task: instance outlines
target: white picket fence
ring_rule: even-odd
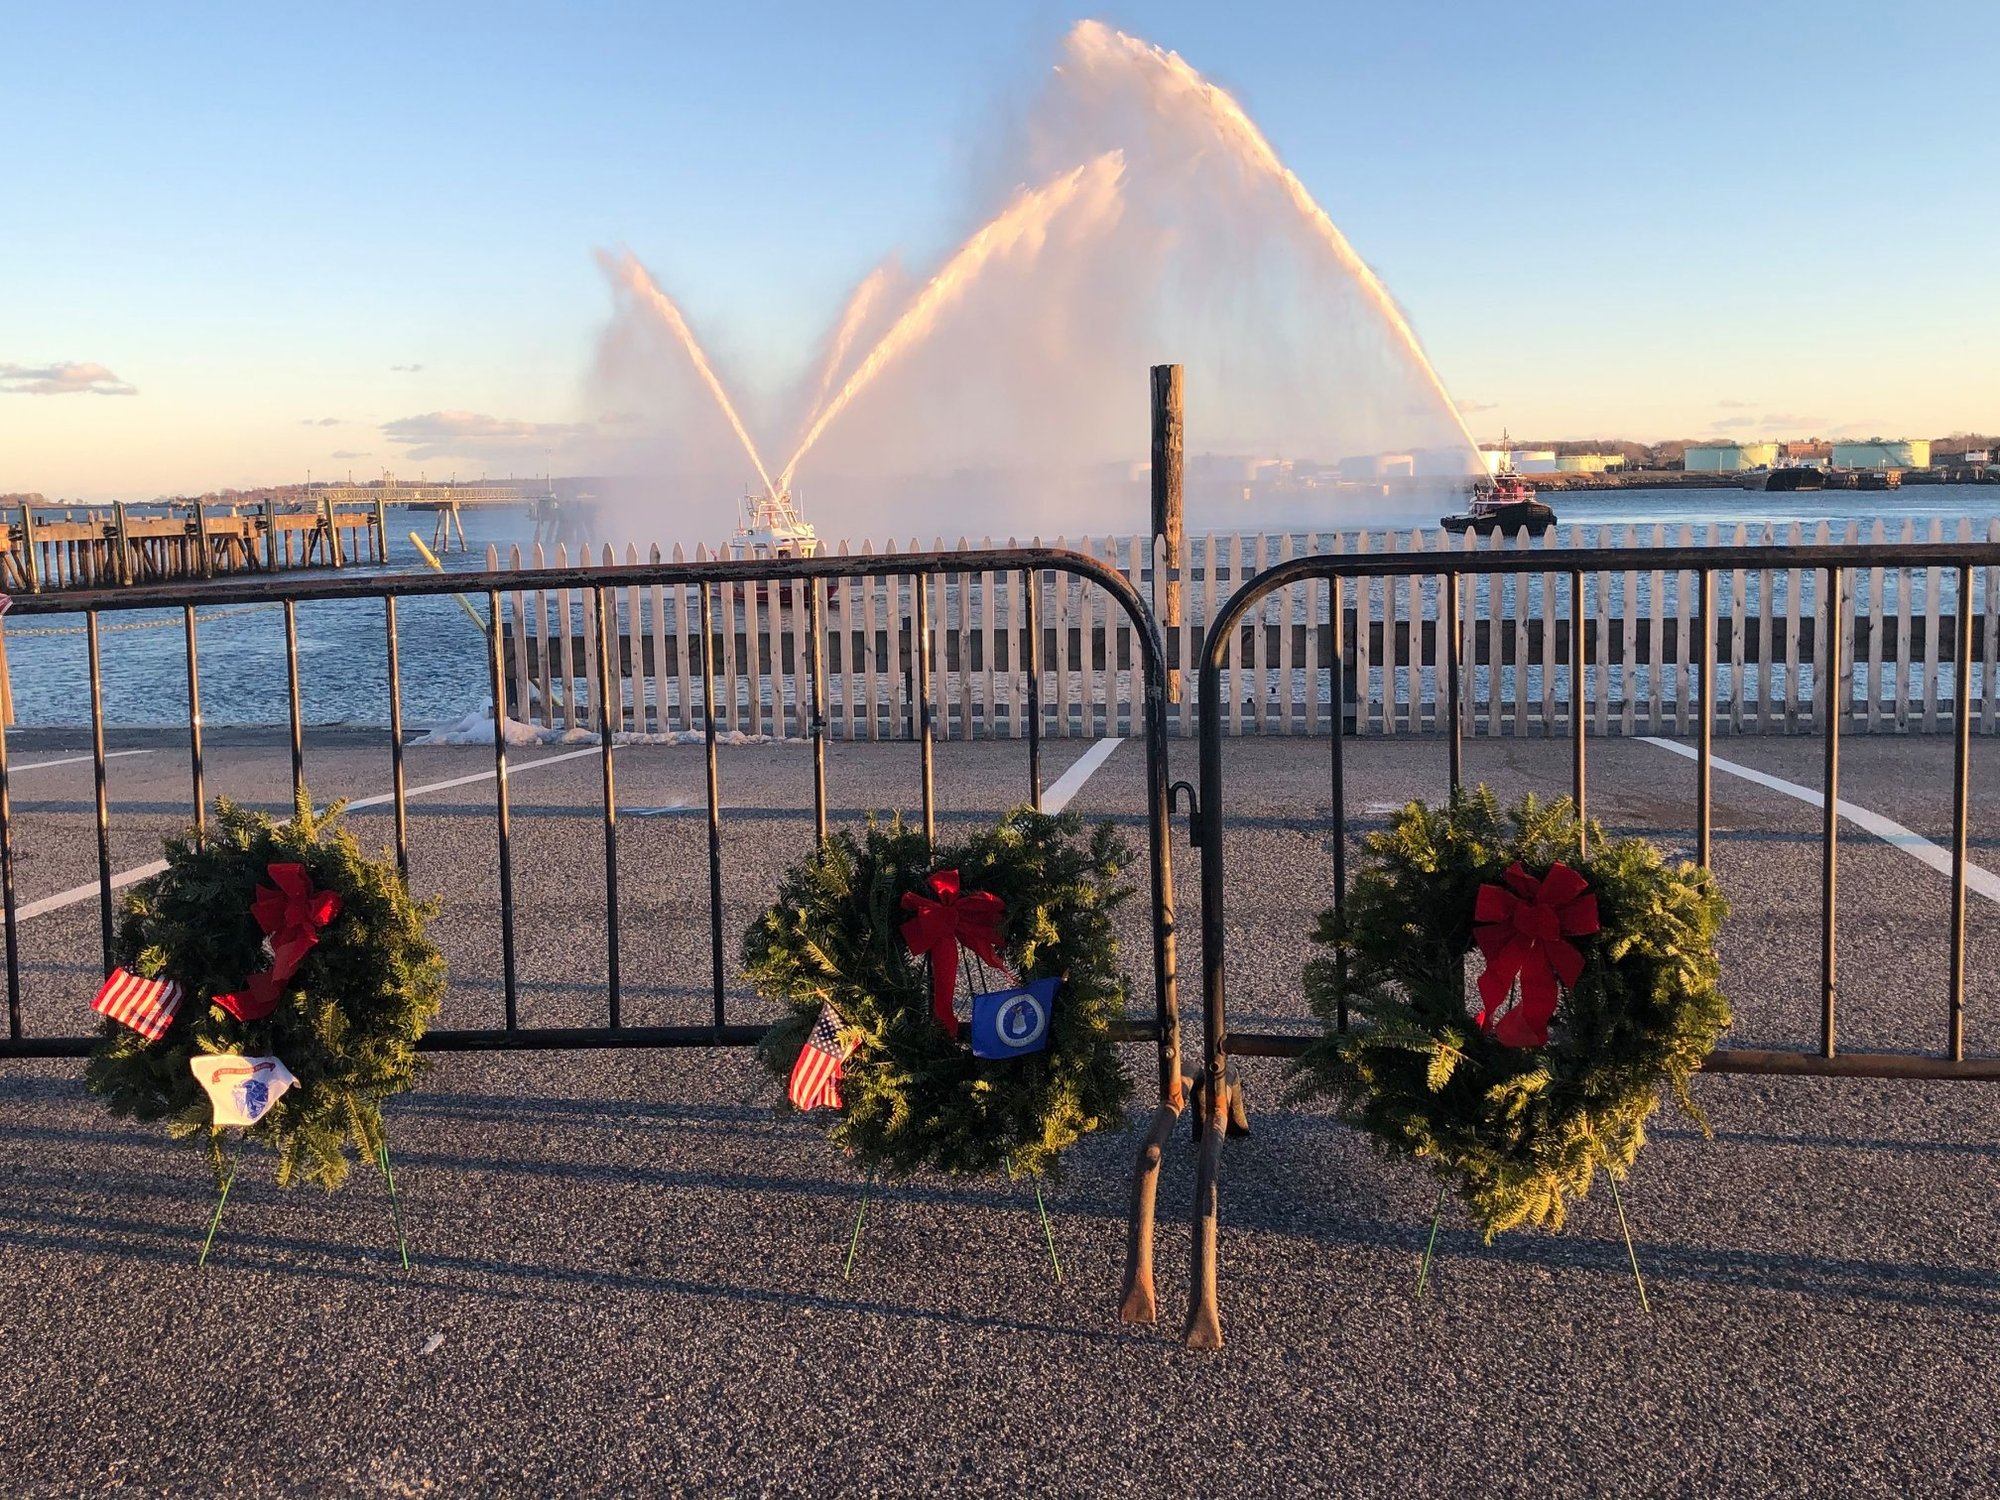
[[[1487,736],[1568,734],[1573,701],[1595,734],[1689,734],[1697,725],[1698,595],[1692,571],[1587,572],[1580,606],[1588,656],[1581,684],[1571,683],[1565,632],[1573,614],[1569,574],[1534,570],[1533,553],[1559,544],[1554,530],[1538,542],[1431,532],[1193,536],[1179,571],[1180,612],[1169,620],[1151,537],[1055,539],[1124,573],[1162,622],[1175,681],[1168,714],[1172,733],[1194,733],[1195,672],[1205,630],[1241,584],[1276,564],[1304,554],[1404,552],[1418,571],[1440,551],[1522,551],[1521,572],[1462,579],[1460,606],[1463,728]],[[1946,732],[1956,695],[1951,626],[1957,607],[1955,569],[1853,569],[1840,613],[1846,732]],[[1715,733],[1814,733],[1827,706],[1815,639],[1821,575],[1810,569],[1714,570]],[[969,572],[931,581],[928,602],[934,732],[945,739],[1025,736],[1024,587],[1020,572]],[[1343,585],[1344,721],[1350,732],[1388,736],[1436,731],[1449,702],[1440,637],[1440,579],[1417,575]],[[882,558],[883,577],[831,581],[822,625],[829,733],[840,739],[906,738],[914,725],[913,584],[894,572],[897,553],[944,549],[941,539],[929,547],[861,544],[853,553]],[[1330,585],[1321,579],[1276,591],[1253,609],[1230,645],[1222,681],[1225,733],[1323,735],[1332,728]],[[1102,589],[1064,573],[1038,572],[1042,732],[1053,737],[1133,734],[1142,689],[1130,622]],[[717,730],[752,736],[801,737],[809,698],[804,594],[778,585],[715,589]],[[703,726],[699,588],[655,585],[613,590],[617,727],[626,734],[685,734]],[[587,590],[518,589],[506,596],[503,629],[509,715],[550,728],[596,730],[597,639]],[[1560,545],[1603,547],[1973,541],[1970,521],[1886,534],[1880,521],[1835,534],[1818,527],[1562,528]],[[2000,646],[2000,569],[1976,569],[1972,594],[1977,648],[1969,690],[1979,733],[1995,733]],[[662,559],[631,546],[489,554],[489,564],[516,569]]]

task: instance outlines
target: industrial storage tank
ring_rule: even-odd
[[[1689,472],[1733,472],[1774,466],[1778,455],[1778,444],[1769,442],[1727,443],[1690,446],[1684,454],[1684,468]]]
[[[1833,445],[1831,463],[1837,469],[1872,470],[1895,470],[1930,467],[1930,440],[1884,440],[1877,438],[1862,442],[1837,442]]]

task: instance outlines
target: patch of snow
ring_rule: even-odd
[[[483,707],[452,724],[438,726],[409,743],[418,746],[493,744],[495,723],[489,709]],[[506,718],[502,730],[509,745],[576,745],[597,743],[597,732],[578,727],[563,729],[544,727]],[[616,732],[613,744],[621,746],[684,746],[705,744],[705,734],[700,730],[659,732]],[[756,745],[802,743],[792,739],[732,730],[717,732],[717,744],[736,747]]]

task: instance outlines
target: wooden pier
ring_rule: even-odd
[[[0,592],[22,593],[388,562],[390,507],[436,513],[439,550],[448,544],[454,525],[463,549],[462,509],[530,504],[518,487],[486,484],[404,486],[390,479],[381,484],[320,486],[143,504],[81,505],[32,501],[0,507]]]
[[[108,507],[22,505],[0,514],[0,587],[13,593],[209,577],[255,571],[271,572],[386,561],[386,519],[379,505],[368,509],[340,508],[328,500],[302,504],[271,500],[254,507],[213,505],[197,500],[140,506],[118,503]]]

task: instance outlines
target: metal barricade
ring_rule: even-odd
[[[1464,683],[1472,664],[1461,660],[1460,588],[1462,580],[1531,572],[1568,576],[1572,605],[1583,601],[1585,572],[1668,569],[1693,574],[1699,593],[1700,632],[1691,662],[1698,705],[1695,858],[1706,868],[1711,856],[1711,772],[1715,662],[1714,579],[1718,572],[1779,567],[1812,569],[1819,581],[1818,677],[1827,711],[1816,715],[1825,742],[1820,882],[1819,1044],[1813,1050],[1720,1049],[1706,1062],[1709,1071],[1801,1076],[2000,1080],[2000,1058],[1966,1056],[1964,1034],[1969,747],[1975,653],[1974,569],[1984,569],[1990,587],[2000,566],[2000,545],[1932,544],[1887,546],[1727,547],[1560,550],[1508,553],[1334,555],[1300,558],[1278,565],[1235,594],[1206,636],[1199,661],[1199,785],[1191,815],[1193,841],[1200,851],[1204,1042],[1196,1099],[1199,1110],[1192,1285],[1185,1341],[1194,1348],[1222,1344],[1218,1291],[1218,1184],[1222,1149],[1233,1109],[1241,1114],[1228,1064],[1237,1056],[1295,1057],[1309,1038],[1275,1032],[1231,1032],[1227,1020],[1222,668],[1232,637],[1259,602],[1274,591],[1313,580],[1329,584],[1334,640],[1330,686],[1332,720],[1337,732],[1346,710],[1343,664],[1352,651],[1340,638],[1344,589],[1379,579],[1437,579],[1442,713],[1452,787],[1461,785]],[[1942,569],[1954,573],[1959,603],[1954,620],[1954,764],[1948,995],[1942,1055],[1911,1052],[1842,1053],[1837,1044],[1836,1011],[1841,721],[1855,708],[1843,658],[1842,613],[1855,572],[1886,568]],[[1557,628],[1554,655],[1570,672],[1569,722],[1571,793],[1580,813],[1587,813],[1587,714],[1581,691],[1586,666],[1610,660],[1578,607]],[[1344,735],[1330,736],[1332,905],[1339,914],[1345,901],[1347,804]],[[1988,641],[1984,696],[1995,692]]]
[[[808,620],[806,662],[815,834],[827,835],[826,682],[821,642],[827,587],[838,580],[886,576],[905,581],[913,596],[915,739],[924,834],[936,837],[932,670],[941,649],[930,628],[929,591],[954,574],[1070,575],[1104,591],[1129,618],[1143,669],[1153,997],[1152,1018],[1128,1022],[1122,1040],[1155,1043],[1159,1098],[1140,1158],[1133,1194],[1147,1211],[1133,1218],[1124,1315],[1150,1322],[1153,1305],[1151,1210],[1162,1146],[1183,1106],[1169,819],[1165,665],[1160,633],[1131,582],[1115,569],[1080,553],[1037,548],[768,560],[736,560],[468,574],[321,577],[106,589],[22,597],[13,608],[16,621],[55,612],[83,614],[88,657],[98,908],[105,972],[112,967],[115,886],[107,776],[100,615],[137,610],[179,609],[185,638],[191,815],[201,828],[207,800],[196,606],[281,603],[291,774],[294,796],[304,794],[307,756],[300,691],[298,608],[333,601],[379,601],[382,611],[395,858],[407,879],[410,849],[397,602],[420,596],[485,596],[488,683],[496,709],[493,749],[502,1013],[498,1026],[433,1029],[420,1044],[431,1051],[750,1046],[768,1029],[732,1019],[724,945],[721,781],[717,747],[716,643],[719,618],[741,592],[763,585],[801,590]],[[522,1025],[519,1009],[508,742],[498,728],[507,700],[501,629],[503,593],[522,588],[581,590],[594,646],[607,945],[602,1024],[558,1027]],[[711,1017],[707,1024],[633,1025],[623,1016],[619,921],[620,870],[613,651],[617,590],[657,585],[699,590],[702,638],[698,658],[704,722]],[[0,914],[3,918],[8,1018],[0,1058],[84,1057],[93,1045],[89,1035],[27,1035],[22,1013],[22,945],[6,736],[0,733]],[[1026,682],[1027,802],[1040,807],[1043,647],[1030,587],[1019,645]]]

